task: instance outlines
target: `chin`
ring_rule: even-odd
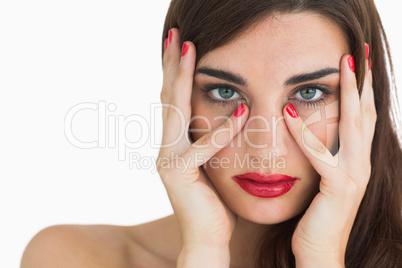
[[[243,204],[237,204],[233,206],[228,205],[232,210],[235,214],[244,219],[258,224],[271,225],[281,223],[293,218],[297,216],[307,208],[309,204],[303,204],[290,202],[287,200],[276,200],[273,199],[269,200],[256,200],[248,204],[244,202]]]

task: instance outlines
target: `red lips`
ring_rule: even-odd
[[[295,184],[299,179],[291,177],[286,175],[278,174],[266,175],[258,173],[247,173],[233,176],[233,179],[238,183],[241,188],[250,194],[254,196],[265,198],[272,198],[281,196],[287,193]]]

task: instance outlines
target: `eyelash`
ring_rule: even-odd
[[[298,99],[294,99],[301,104],[308,108],[314,109],[318,106],[326,105],[325,97],[334,94],[325,85],[319,84],[307,84],[297,87],[288,97],[292,98],[299,92],[304,89],[313,88],[322,91],[323,95],[321,98],[313,101],[305,101]],[[232,86],[227,84],[210,84],[204,87],[206,88],[200,89],[205,92],[203,99],[215,105],[223,107],[234,104],[238,104],[241,99],[227,100],[218,100],[210,96],[210,91],[215,89],[222,88],[229,89],[234,91],[240,95],[239,91]]]

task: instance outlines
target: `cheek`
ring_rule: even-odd
[[[307,115],[300,115],[309,129],[329,150],[334,156],[337,152],[339,147],[338,136],[339,115],[338,112],[338,102],[335,102],[311,113]]]
[[[192,121],[190,125],[190,131],[193,141],[195,141],[215,129],[225,121],[216,117],[218,116],[210,107],[208,110],[208,107],[200,101],[194,101],[192,104]]]
[[[215,107],[205,101],[202,100],[202,96],[196,89],[192,95],[191,105],[192,117],[192,121],[190,125],[190,131],[193,141],[197,140],[209,132],[217,128],[226,121],[225,118],[230,116],[238,106],[232,106],[224,108],[219,106]]]
[[[196,90],[193,90],[192,94],[191,103],[191,114],[192,120],[190,126],[190,131],[193,141],[197,140],[208,132],[212,129],[210,117],[209,115],[205,114],[205,109],[202,104],[199,100],[200,97]]]

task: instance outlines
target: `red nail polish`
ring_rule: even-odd
[[[348,64],[351,70],[351,71],[355,72],[355,65],[353,56],[350,56],[348,59]]]
[[[295,118],[299,117],[299,116],[296,110],[292,104],[289,104],[286,109],[286,110],[291,117]]]
[[[370,59],[369,68],[371,71],[372,67],[372,59]]]
[[[169,41],[169,45],[171,43],[172,39],[172,30],[169,30],[168,37]]]
[[[168,46],[168,40],[166,37],[164,44],[164,49],[166,50]]]
[[[245,111],[245,109],[244,104],[240,104],[240,105],[236,110],[234,113],[235,118],[236,117],[239,117],[243,115]]]
[[[183,43],[182,51],[182,55],[180,56],[184,57],[186,54],[189,48],[189,46],[185,43]]]
[[[369,56],[369,46],[366,42],[365,46],[366,50],[366,60],[368,60]]]

